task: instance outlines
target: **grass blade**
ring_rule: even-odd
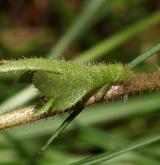
[[[134,67],[149,57],[156,53],[160,51],[160,43],[158,44],[152,48],[142,54],[130,62],[128,65],[129,68],[133,68]]]
[[[148,28],[160,22],[160,12],[156,12],[145,19],[139,21],[122,31],[116,34],[109,38],[108,38],[95,46],[91,48],[85,52],[84,52],[78,56],[73,59],[76,61],[81,61],[85,62],[89,61],[94,60],[100,57],[105,53],[106,54],[110,52],[112,50],[117,47],[128,39],[138,34]]]
[[[73,120],[79,115],[77,114],[81,114],[79,113],[84,109],[82,108],[78,108],[80,109],[76,109],[70,114],[69,115],[57,129],[54,133],[49,139],[45,145],[40,151],[41,154],[52,142],[54,140],[58,137],[61,133],[72,121]]]
[[[106,152],[102,154],[90,157],[85,159],[78,162],[73,163],[73,165],[89,165],[98,164],[105,161],[109,160],[125,153],[136,149],[141,147],[152,143],[160,140],[160,135],[154,135],[154,136],[143,139],[140,140],[134,143],[130,144],[129,145],[118,150],[114,151],[110,153]]]
[[[78,38],[92,26],[96,21],[94,18],[97,18],[96,15],[98,15],[101,10],[105,5],[104,4],[109,0],[91,0],[93,1],[89,1],[87,5],[85,6],[83,11],[82,12],[73,24],[66,33],[66,34],[62,36],[62,37],[56,46],[52,49],[48,55],[48,56],[57,57],[62,56],[67,47],[76,39]]]
[[[12,97],[8,99],[3,103],[0,106],[0,113],[6,112],[11,110],[17,107],[25,104],[29,101],[33,99],[37,96],[38,96],[38,93],[37,89],[32,86],[34,85],[31,85],[21,91],[17,93],[17,94]]]

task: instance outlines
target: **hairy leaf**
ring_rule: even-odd
[[[98,89],[107,84],[109,86],[116,83],[126,82],[126,81],[130,80],[133,74],[129,69],[121,64],[106,65],[104,64],[94,65],[71,62],[61,61],[49,59],[22,59],[24,60],[12,61],[8,61],[1,65],[0,66],[0,72],[19,71],[36,71],[33,75],[33,84],[35,85],[42,95],[48,98],[52,98],[54,104],[48,104],[53,107],[52,110],[61,111],[72,107],[80,101],[88,96],[93,92]]]

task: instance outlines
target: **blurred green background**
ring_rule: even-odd
[[[107,63],[121,62],[126,64],[143,52],[157,44],[160,38],[160,11],[159,13],[160,4],[159,0],[80,0],[0,0],[0,60],[5,59],[13,59],[37,57],[51,57],[69,60],[102,62]],[[48,138],[66,117],[66,115],[51,118],[0,132],[0,165],[10,165],[14,164],[17,165],[49,165],[53,164],[58,165],[64,165],[81,159],[87,156],[115,150],[137,139],[160,132],[160,104],[158,91],[154,92],[150,92],[152,91],[131,96],[126,102],[123,98],[118,101],[100,104],[93,106],[87,107],[69,127],[52,144],[42,155],[38,155],[38,151],[44,145]],[[160,159],[160,143],[156,143],[145,147],[139,150],[133,151],[116,158],[105,164],[116,165],[159,165]],[[17,77],[13,74],[4,74],[0,76],[0,102],[2,103],[16,94],[27,86],[16,82]],[[158,70],[160,62],[160,55],[153,56],[133,69],[137,72],[146,72]],[[24,105],[34,104],[37,99],[34,99]],[[0,109],[0,113],[6,110]]]

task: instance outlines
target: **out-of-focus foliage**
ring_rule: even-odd
[[[107,44],[104,47],[104,51],[99,59],[97,54],[96,60],[106,63],[115,62],[129,63],[133,59],[140,54],[158,43],[160,31],[159,25],[160,21],[158,12],[160,4],[158,0],[136,0],[132,1],[126,0],[64,0],[23,0],[19,1],[7,0],[0,0],[0,59],[11,59],[54,56],[62,57],[66,59],[72,59],[80,58],[89,50],[93,50],[102,52],[102,48],[97,46],[107,40]],[[37,154],[39,150],[47,140],[48,136],[64,120],[64,116],[56,117],[13,129],[6,130],[0,134],[0,164],[34,164],[38,165],[55,164],[62,165],[77,161],[91,154],[95,155],[101,153],[115,150],[131,142],[160,132],[160,109],[159,96],[158,91],[154,93],[147,92],[132,96],[126,101],[121,100],[89,107],[81,113],[71,126],[56,140],[44,154],[40,155]],[[158,141],[156,144],[150,145],[135,151],[130,152],[110,161],[108,164],[121,165],[159,165],[160,145]],[[17,93],[27,85],[18,85],[14,74],[4,74],[0,76],[0,99],[1,103]],[[126,36],[128,27],[132,28],[137,22],[142,21],[141,26],[146,27],[145,21],[155,14],[156,16],[147,27],[123,40],[109,51],[105,47],[112,42],[112,45],[116,43],[119,38],[111,39],[122,31],[127,31],[121,34],[121,39]],[[145,72],[158,70],[160,62],[158,54],[146,60],[134,69],[138,72]],[[35,99],[29,103],[34,103]],[[0,109],[0,112],[4,111]]]

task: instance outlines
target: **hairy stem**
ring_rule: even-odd
[[[143,73],[135,75],[135,76],[131,81],[126,84],[115,85],[111,87],[109,91],[106,92],[104,97],[101,97],[101,95],[99,95],[99,92],[89,98],[84,104],[86,106],[97,103],[97,102],[104,101],[114,100],[124,96],[124,97],[130,95],[137,93],[140,93],[146,91],[151,91],[160,89],[160,71],[154,71],[156,72],[148,73]],[[37,110],[35,106],[30,106],[25,108],[24,108],[12,111],[13,112],[2,113],[0,116],[0,130],[4,130],[4,129],[25,124],[42,119],[64,113],[73,111],[73,109],[67,109],[64,111],[59,112],[53,111],[55,112],[49,111],[42,115],[35,115],[36,110]]]

